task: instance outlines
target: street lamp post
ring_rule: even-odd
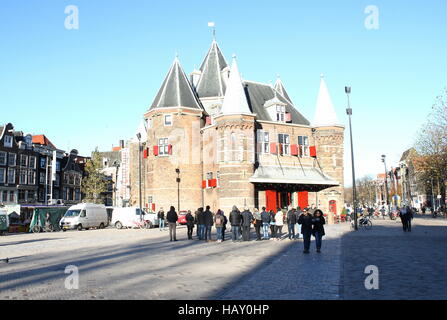
[[[390,214],[390,202],[389,198],[388,181],[388,173],[386,163],[386,155],[382,155],[382,162],[384,163],[385,171],[385,181],[386,195],[386,199],[388,210],[388,214]]]
[[[350,138],[351,150],[352,172],[353,199],[354,219],[354,230],[358,230],[357,214],[356,207],[356,189],[355,174],[354,155],[353,146],[352,125],[351,123],[352,109],[350,106],[350,101],[349,96],[351,92],[351,87],[346,86],[345,88],[345,92],[347,96],[348,102],[348,106],[346,110],[347,114],[349,117]]]
[[[140,222],[142,219],[142,197],[141,178],[141,153],[142,149],[141,144],[141,134],[139,133],[137,133],[137,137],[139,142],[138,146],[138,150],[139,168],[139,200],[140,218]]]
[[[180,169],[178,168],[175,170],[177,174],[176,183],[177,181],[177,192],[178,200],[178,204],[177,209],[179,213],[180,211],[180,181],[181,183],[180,174]]]
[[[114,205],[114,206],[118,206],[118,196],[117,198],[118,191],[118,187],[117,189],[118,183],[118,173],[120,165],[121,164],[117,161],[116,160],[113,164],[116,169],[115,174],[115,180],[114,189],[115,193],[113,201]]]

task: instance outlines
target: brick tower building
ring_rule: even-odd
[[[213,42],[199,70],[194,70],[188,79],[176,57],[151,106],[144,116],[147,129],[147,138],[144,142],[144,205],[155,211],[162,207],[166,210],[172,205],[181,210],[195,210],[201,206],[210,205],[213,210],[221,209],[228,213],[233,205],[252,208],[265,206],[274,211],[279,207],[317,205],[326,213],[330,211],[340,213],[344,204],[343,193],[343,151],[344,127],[339,125],[323,76],[321,80],[315,118],[312,124],[299,112],[292,102],[280,78],[273,85],[241,79],[235,55],[230,68],[216,41]]]

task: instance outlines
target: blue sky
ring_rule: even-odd
[[[356,0],[282,1],[217,1],[69,0],[0,0],[0,95],[1,123],[12,122],[18,130],[34,134],[45,134],[61,149],[77,148],[82,154],[89,154],[96,146],[107,151],[121,139],[131,139],[143,114],[152,101],[177,51],[187,74],[200,65],[213,39],[206,22],[215,21],[217,29],[217,41],[229,62],[233,53],[237,54],[240,71],[245,79],[264,82],[273,81],[279,73],[296,106],[309,120],[313,119],[320,74],[324,73],[340,122],[347,125],[345,85],[352,85],[353,126],[357,176],[384,171],[379,156],[387,154],[391,166],[404,150],[412,145],[417,131],[426,118],[435,99],[447,85],[447,21],[447,5],[445,1]],[[67,30],[64,26],[66,5],[76,5],[79,9],[79,30]],[[364,11],[369,4],[379,8],[379,30],[367,30],[363,24],[367,16]],[[351,179],[348,130],[346,132],[345,183]]]

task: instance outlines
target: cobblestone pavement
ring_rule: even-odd
[[[17,235],[0,237],[0,259],[10,258],[9,264],[0,260],[0,299],[211,299],[229,298],[234,299],[337,299],[340,276],[340,237],[346,226],[328,226],[328,236],[325,240],[323,253],[318,255],[314,252],[307,256],[302,255],[302,241],[265,241],[210,243],[186,240],[186,228],[180,227],[178,231],[179,242],[169,242],[167,231],[161,232],[157,229],[147,230],[120,230],[112,229]],[[67,265],[76,265],[79,269],[79,290],[66,290],[64,284],[67,276],[64,272]],[[260,276],[258,285],[253,285]]]
[[[311,245],[311,254],[307,255],[302,254],[303,246],[302,240],[295,241],[280,252],[270,260],[259,266],[252,272],[237,279],[232,287],[215,298],[219,299],[278,300],[334,300],[339,299],[341,264],[341,238],[350,229],[346,223],[342,225],[329,225],[325,227],[327,236],[323,240],[322,254],[316,253],[313,238]]]
[[[360,231],[356,233],[349,233],[342,239],[343,253],[342,275],[343,287],[341,291],[341,299],[447,299],[447,220],[417,217],[413,221],[413,229],[411,233],[403,233],[400,221],[380,220],[373,220],[374,226],[371,231]],[[379,290],[366,290],[364,284],[367,275],[363,272],[367,265],[374,265],[378,267],[379,275]]]

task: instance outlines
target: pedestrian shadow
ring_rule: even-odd
[[[63,239],[61,238],[44,238],[40,239],[33,239],[29,240],[17,241],[13,242],[5,243],[0,244],[0,247],[5,246],[17,245],[24,244],[32,243],[37,242],[49,241]]]

